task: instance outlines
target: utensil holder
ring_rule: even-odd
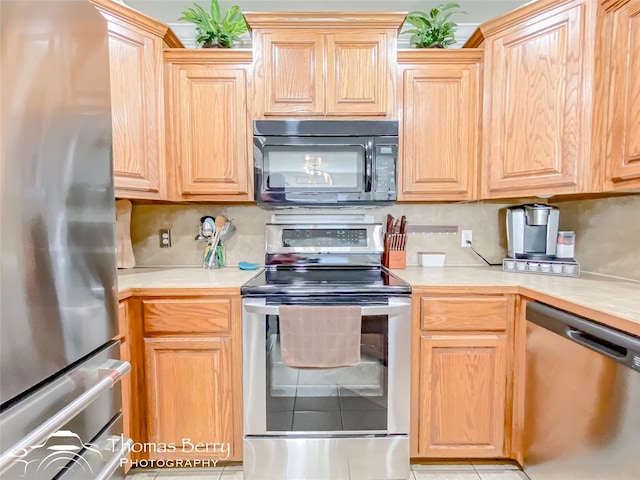
[[[406,268],[406,250],[393,250],[391,251],[387,251],[385,256],[385,260],[383,263],[385,267],[393,269],[402,269]]]
[[[218,269],[223,267],[224,265],[224,252],[223,247],[222,245],[218,245],[215,252],[214,253],[214,258],[213,263],[210,268],[213,269]]]

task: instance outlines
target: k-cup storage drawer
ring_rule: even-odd
[[[230,321],[232,309],[232,303],[230,298],[212,298],[210,299],[156,299],[143,301],[143,308],[144,328],[146,334],[206,333],[223,333],[230,332]]]
[[[505,331],[509,315],[513,310],[511,297],[504,296],[422,296],[421,311],[422,318],[421,325],[423,330],[438,331],[465,331],[474,330]]]

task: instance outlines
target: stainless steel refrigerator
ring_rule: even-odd
[[[122,477],[122,461],[131,443],[122,437],[120,378],[130,370],[128,363],[119,361],[119,342],[111,339],[117,336],[117,283],[115,253],[115,218],[112,169],[108,37],[106,21],[88,0],[0,1],[1,96],[0,245],[0,479],[101,479]]]

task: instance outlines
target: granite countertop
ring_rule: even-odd
[[[500,267],[455,267],[425,268],[417,266],[410,266],[405,269],[397,269],[391,271],[409,283],[415,288],[443,288],[450,287],[491,288],[516,293],[557,306],[628,331],[640,336],[640,282],[636,282],[598,275],[583,273],[578,278],[503,272]],[[120,296],[126,298],[128,292],[135,290],[164,289],[214,289],[218,288],[237,289],[238,293],[241,286],[259,272],[245,271],[230,266],[219,270],[208,270],[196,267],[162,268],[139,268],[119,271],[118,276]]]

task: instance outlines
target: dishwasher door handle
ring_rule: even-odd
[[[605,356],[617,361],[624,361],[629,354],[627,349],[613,344],[575,329],[567,329],[566,334],[568,338],[581,345]]]
[[[526,308],[526,320],[544,328],[620,363],[636,370],[640,370],[640,338],[631,335],[593,321],[539,302],[529,301]]]

